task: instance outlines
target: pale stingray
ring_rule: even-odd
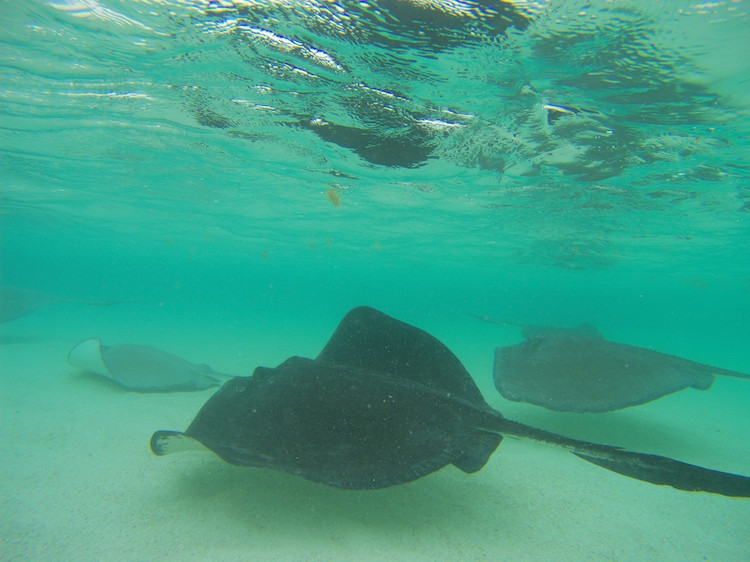
[[[195,364],[170,353],[149,346],[135,345],[122,345],[104,346],[96,337],[78,343],[68,354],[68,363],[83,371],[96,374],[110,379],[128,390],[147,391],[200,390],[219,385],[231,376],[213,371],[209,366],[202,364]]]
[[[525,341],[517,345],[495,348],[494,377],[495,385],[502,395],[510,400],[527,402],[558,411],[585,412],[605,412],[645,403],[689,387],[705,390],[711,387],[715,376],[726,376],[750,380],[749,375],[704,364],[644,348],[606,340],[593,325],[585,324],[574,328],[531,326],[522,326]],[[497,323],[508,323],[483,317],[478,318]]]
[[[58,296],[16,287],[0,286],[0,323],[10,321],[19,318],[45,306],[56,303],[72,303],[93,306],[108,306],[120,303],[112,301],[99,301]]]
[[[450,465],[470,474],[481,469],[506,435],[530,439],[563,448],[585,460],[630,477],[683,490],[712,492],[730,496],[750,497],[750,477],[721,472],[654,455],[632,452],[614,447],[572,439],[508,420],[486,403],[469,373],[450,350],[430,334],[366,306],[349,311],[317,358],[291,357],[275,368],[257,367],[251,377],[237,377],[224,384],[203,406],[185,432],[156,431],[151,438],[151,450],[158,455],[194,449],[211,451],[229,463],[284,471],[334,488],[373,489],[407,483]]]

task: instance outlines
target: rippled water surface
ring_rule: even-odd
[[[390,252],[403,259],[489,260],[577,269],[662,266],[665,248],[676,266],[689,267],[723,258],[736,275],[747,252],[748,173],[747,36],[746,6],[741,1],[694,7],[674,2],[637,3],[413,2],[55,2],[5,3],[3,7],[2,107],[3,208],[9,222],[43,220],[92,225],[106,233],[165,238],[214,237],[235,248],[260,252],[294,252],[309,247],[359,253]]]

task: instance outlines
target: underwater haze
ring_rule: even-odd
[[[750,558],[750,500],[684,492],[627,479],[550,448],[506,439],[482,471],[469,476],[451,467],[407,485],[371,492],[339,491],[266,470],[232,467],[208,455],[188,454],[158,458],[149,452],[149,436],[158,429],[184,429],[214,391],[133,393],[68,365],[67,352],[82,340],[153,346],[222,372],[248,376],[257,365],[273,367],[291,355],[315,357],[348,309],[367,304],[430,332],[448,346],[470,371],[489,404],[514,419],[573,437],[659,454],[720,470],[750,475],[750,383],[718,378],[710,390],[688,389],[650,403],[606,414],[559,413],[503,399],[493,386],[493,349],[523,341],[516,327],[482,322],[476,315],[518,324],[564,326],[592,323],[610,339],[750,374],[750,6],[746,0],[715,2],[386,0],[382,1],[0,0],[0,284],[4,289],[0,335],[0,557],[4,560],[484,560],[738,560]]]

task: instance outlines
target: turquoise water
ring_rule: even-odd
[[[148,437],[155,429],[183,429],[212,391],[142,396],[120,391],[78,375],[64,361],[68,348],[84,338],[153,345],[226,372],[245,374],[293,355],[315,356],[347,309],[365,303],[429,331],[448,345],[468,367],[490,404],[513,417],[574,436],[611,442],[745,474],[750,473],[750,450],[746,442],[750,385],[720,379],[709,393],[688,390],[647,405],[599,417],[557,414],[502,399],[492,385],[492,348],[521,341],[519,330],[476,321],[471,313],[522,323],[572,326],[591,321],[609,338],[747,373],[750,307],[750,72],[747,3],[617,2],[241,2],[33,0],[0,4],[0,283],[54,296],[56,301],[0,326],[3,393],[4,488],[3,559],[73,559],[85,551],[118,559],[258,559],[482,559],[602,559],[739,559],[750,556],[748,502],[647,487],[570,461],[568,476],[553,452],[506,443],[482,472],[471,477],[448,471],[362,500],[256,470],[237,471],[205,459],[155,459],[147,452]],[[40,452],[19,435],[21,426],[46,435]],[[154,491],[157,487],[161,508],[144,508]],[[681,519],[671,525],[664,514],[678,511]],[[593,527],[612,521],[610,532]]]

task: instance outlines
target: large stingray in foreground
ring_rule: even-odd
[[[750,497],[750,478],[711,470],[659,456],[629,452],[613,447],[575,440],[510,421],[486,404],[470,375],[449,349],[429,334],[368,307],[351,309],[316,360],[293,356],[275,368],[258,367],[252,376],[231,379],[205,404],[185,432],[157,431],[151,438],[151,450],[158,455],[192,449],[209,449],[229,463],[274,469],[291,473],[329,486],[354,489],[374,489],[409,482],[451,464],[468,473],[481,469],[506,435],[528,438],[565,448],[584,459],[630,477],[687,490],[712,492],[730,496]]]
[[[605,340],[594,326],[586,324],[573,328],[522,326],[525,341],[518,345],[495,348],[494,379],[497,388],[507,399],[540,405],[552,410],[579,412],[605,412],[645,403],[689,387],[704,390],[710,388],[716,375],[750,379],[748,375],[703,364],[647,349]]]

